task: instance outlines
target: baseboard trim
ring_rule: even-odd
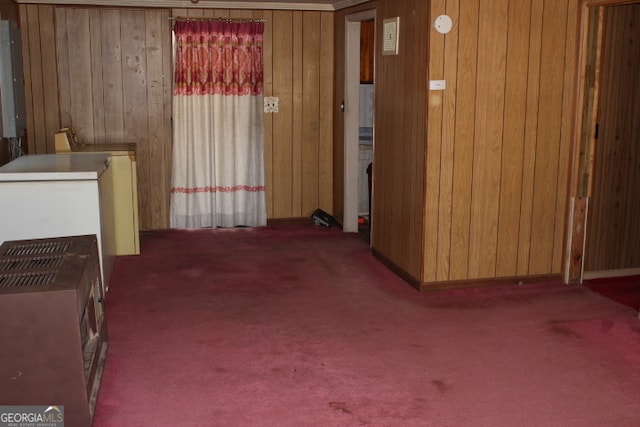
[[[583,274],[583,279],[586,280],[605,278],[632,276],[640,275],[640,268],[631,268],[627,269],[617,269],[613,270],[593,271],[585,271]]]
[[[420,288],[421,282],[392,261],[388,258],[380,253],[376,249],[372,248],[372,254],[389,269],[417,290],[421,290]]]
[[[414,277],[388,258],[373,248],[372,251],[373,255],[393,272],[417,290],[421,292],[425,291],[453,289],[513,285],[518,285],[549,282],[554,281],[562,281],[562,274],[557,274],[539,275],[506,277],[479,279],[456,280],[432,282],[422,282]]]
[[[496,286],[532,284],[550,282],[562,282],[562,274],[550,274],[548,275],[516,276],[510,277],[503,277],[480,279],[457,280],[437,282],[422,282],[420,286],[420,291],[449,289]]]
[[[309,217],[297,217],[293,218],[275,218],[267,219],[267,226],[278,226],[299,225],[308,225],[313,224],[313,220]]]

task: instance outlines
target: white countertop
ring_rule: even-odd
[[[108,166],[110,154],[106,153],[85,154],[67,153],[62,154],[28,155],[22,156],[0,167],[0,182],[46,181],[55,180],[65,181],[70,180],[96,180]]]

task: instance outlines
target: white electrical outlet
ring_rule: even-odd
[[[277,97],[264,97],[264,112],[267,113],[277,113],[279,109],[279,98]]]

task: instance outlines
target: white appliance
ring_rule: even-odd
[[[103,287],[107,290],[115,255],[115,240],[113,206],[113,187],[108,153],[84,154],[27,155],[20,157],[0,168],[0,243],[12,240],[34,239],[86,235],[96,235],[97,239]]]
[[[55,135],[55,145],[56,153],[110,153],[110,167],[112,171],[114,198],[112,208],[114,212],[115,230],[115,240],[116,255],[140,255],[138,210],[137,177],[136,144],[132,143],[86,144],[80,142],[72,128],[68,127],[60,129]]]

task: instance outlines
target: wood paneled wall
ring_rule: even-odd
[[[340,207],[338,215],[342,213],[342,199],[344,192],[344,117],[339,108],[340,101],[344,99],[345,47],[345,19],[348,15],[370,9],[376,9],[376,46],[382,47],[383,19],[395,17],[400,17],[399,54],[394,56],[382,56],[380,47],[375,51],[375,132],[373,170],[372,245],[375,252],[384,257],[402,272],[420,281],[423,263],[423,242],[424,190],[426,134],[428,27],[428,2],[420,0],[408,0],[400,2],[391,0],[379,0],[336,12],[336,97],[335,158],[334,169],[336,178],[335,205]]]
[[[286,218],[306,216],[318,207],[332,212],[332,177],[333,21],[333,14],[328,12],[209,9],[172,9],[92,8],[20,4],[20,14],[25,60],[25,77],[28,106],[29,153],[53,153],[53,135],[59,127],[72,124],[81,140],[89,143],[134,142],[138,144],[140,223],[143,230],[169,228],[169,188],[171,164],[171,49],[170,16],[261,18],[266,20],[264,51],[265,65],[265,96],[279,96],[280,113],[265,115],[265,162],[268,218]]]
[[[17,23],[18,17],[18,5],[11,0],[0,0],[0,19],[7,20],[11,20]]]
[[[640,208],[640,3],[630,5],[606,7],[604,24],[598,122],[599,134],[595,144],[594,169],[592,191],[590,197],[585,254],[585,271],[595,271],[640,268],[640,222],[638,214]]]
[[[27,121],[26,139],[28,143],[27,150],[28,154],[42,154],[54,152],[53,135],[60,127],[60,122],[58,100],[59,93],[58,89],[54,6],[19,5],[19,9],[21,33],[23,56],[23,74],[24,72]]]
[[[412,277],[420,279],[423,266],[423,251],[425,203],[425,154],[427,150],[427,102],[428,32],[429,26],[425,24],[429,19],[428,2],[415,0],[401,2],[389,1],[380,2],[376,15],[377,46],[382,46],[383,19],[400,17],[398,55],[382,56],[380,47],[376,53],[375,132],[373,171],[372,242],[375,250],[393,261],[395,265],[408,273]]]
[[[18,17],[18,6],[13,1],[9,0],[0,0],[0,19],[5,20],[10,20],[12,25],[17,27]],[[9,144],[0,136],[0,166],[5,164],[11,160],[9,149]],[[0,129],[2,126],[2,119],[0,116]]]
[[[344,32],[342,21],[346,15],[368,8],[376,8],[378,43],[384,19],[400,15],[400,56],[388,57],[376,52],[376,79],[372,245],[374,250],[423,288],[460,285],[483,279],[560,275],[563,266],[576,75],[578,0],[551,2],[504,0],[434,0],[430,2],[378,0],[337,13],[337,36]],[[336,99],[342,97],[344,68],[341,62],[344,40],[337,40]],[[442,13],[452,17],[453,30],[445,36],[432,29],[431,20]],[[342,149],[340,114],[336,114],[335,153]],[[446,80],[445,91],[428,91],[428,80]],[[343,159],[336,155],[336,166]]]
[[[372,243],[374,250],[427,288],[431,284],[490,278],[558,274],[562,269],[575,84],[576,37],[578,0],[562,0],[554,2],[503,0],[405,0],[376,0],[334,13],[291,11],[171,10],[170,15],[203,14],[267,19],[265,95],[279,96],[282,112],[266,117],[266,145],[269,218],[306,216],[317,207],[339,214],[342,208],[343,126],[339,105],[344,93],[344,19],[347,14],[371,8],[376,9],[377,46],[381,45],[383,19],[400,16],[400,55],[387,57],[376,51],[375,145]],[[27,35],[31,98],[30,137],[40,153],[50,148],[49,136],[58,124],[46,116],[60,117],[65,107],[45,106],[51,93],[55,100],[63,100],[47,74],[59,65],[49,49],[56,49],[54,27],[57,6],[21,6],[22,32]],[[431,18],[446,13],[453,18],[454,28],[447,36],[436,33],[430,25]],[[428,80],[446,80],[446,91],[428,91]],[[143,38],[122,39],[139,49]],[[149,183],[148,192],[169,190]],[[150,218],[142,218],[143,227],[154,223]],[[120,14],[139,13],[129,9],[118,9]]]
[[[159,229],[168,227],[171,132],[171,43],[169,12],[165,10],[109,9],[20,4],[20,12],[27,107],[29,154],[54,153],[53,135],[61,126],[73,126],[82,142],[100,144],[104,143],[133,142],[137,144],[140,225],[142,229]]]
[[[169,14],[166,10],[94,9],[57,7],[55,11],[57,34],[57,56],[59,88],[60,124],[73,126],[82,142],[94,144],[109,142],[135,142],[138,167],[139,203],[140,222],[143,229],[165,228],[168,222],[171,146],[171,45]]]
[[[577,0],[566,0],[553,2],[502,0],[467,1],[455,0],[433,0],[431,4],[431,15],[449,14],[454,22],[453,30],[445,36],[431,30],[429,79],[446,80],[446,91],[429,92],[429,126],[427,160],[427,188],[425,226],[424,283],[485,278],[559,274],[562,270],[575,79]]]
[[[272,116],[271,138],[273,166],[269,169],[272,192],[268,201],[272,218],[280,218],[309,216],[317,207],[332,212],[332,140],[333,68],[334,64],[333,49],[333,14],[326,12],[303,12],[273,11],[272,57],[272,78],[270,95],[280,97],[280,112]]]

